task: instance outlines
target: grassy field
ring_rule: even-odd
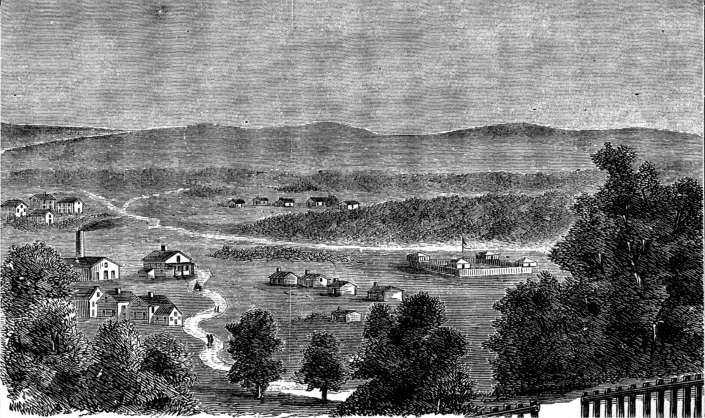
[[[150,290],[168,295],[187,317],[212,305],[208,300],[190,290],[184,281],[141,281],[136,278],[141,258],[164,241],[171,248],[181,249],[194,257],[200,268],[209,268],[214,275],[205,286],[218,292],[227,300],[229,307],[224,315],[201,323],[204,329],[227,341],[226,323],[238,320],[241,313],[255,305],[272,311],[279,324],[280,336],[285,342],[284,349],[278,356],[285,362],[286,379],[298,368],[302,349],[313,329],[328,329],[341,339],[344,357],[351,357],[360,345],[363,324],[323,323],[296,320],[315,312],[328,314],[339,306],[345,309],[354,309],[366,314],[371,303],[365,299],[366,290],[376,281],[381,284],[398,286],[410,293],[425,291],[442,299],[447,305],[449,325],[460,329],[466,336],[470,345],[470,354],[466,360],[470,366],[481,390],[489,390],[491,386],[491,372],[488,362],[491,354],[481,347],[482,342],[492,333],[491,322],[497,315],[491,305],[504,295],[505,289],[526,278],[525,276],[513,276],[463,279],[409,271],[406,267],[405,253],[390,251],[367,251],[354,253],[359,262],[342,264],[324,263],[246,261],[235,261],[212,258],[207,256],[224,242],[205,238],[197,239],[164,229],[148,229],[144,223],[134,221],[114,229],[86,232],[87,255],[107,255],[120,263],[123,279],[118,283],[103,284],[142,293]],[[358,296],[329,297],[321,294],[321,290],[269,286],[267,277],[276,267],[300,273],[307,269],[354,282],[359,286]],[[56,248],[64,255],[73,255],[74,237],[72,232],[49,230],[33,233],[3,228],[1,255],[5,254],[10,244],[43,240]],[[513,259],[525,255],[539,261],[540,267],[561,274],[557,267],[551,264],[543,253],[514,251],[503,253]],[[177,332],[181,337],[196,354],[198,343],[183,332]],[[98,324],[88,321],[80,326],[91,336]],[[202,371],[202,377],[212,379],[211,370]],[[223,387],[229,387],[228,383],[222,382]],[[451,256],[447,253],[438,256]]]

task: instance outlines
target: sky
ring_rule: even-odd
[[[204,122],[253,127],[302,124],[317,121],[337,121],[383,133],[426,133],[499,123],[528,122],[569,129],[596,129],[635,126],[703,133],[703,4],[698,0],[533,1],[453,0],[389,1],[369,0],[194,0],[52,1],[6,0],[2,2],[1,68],[1,120],[10,123],[137,128],[187,125]]]

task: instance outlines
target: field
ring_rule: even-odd
[[[140,293],[151,291],[168,295],[180,308],[186,317],[212,306],[209,300],[190,290],[185,281],[146,282],[136,279],[136,273],[143,256],[163,242],[171,248],[179,248],[194,257],[200,268],[210,270],[214,275],[206,284],[206,288],[216,291],[225,298],[229,307],[223,316],[202,322],[202,328],[226,341],[228,337],[224,325],[238,319],[241,313],[253,306],[269,309],[278,321],[280,336],[285,342],[283,351],[277,356],[284,361],[286,371],[284,379],[290,380],[301,359],[301,351],[313,329],[327,329],[340,337],[343,355],[348,358],[355,353],[362,339],[362,323],[309,322],[300,320],[314,312],[329,314],[338,307],[367,313],[371,303],[365,299],[365,291],[375,282],[401,287],[408,293],[424,291],[441,298],[447,306],[449,325],[459,328],[466,336],[470,345],[470,355],[466,358],[481,391],[491,390],[490,354],[480,346],[492,331],[491,322],[496,316],[491,304],[503,296],[505,289],[527,277],[516,276],[464,279],[412,272],[406,268],[405,251],[357,251],[354,255],[358,263],[326,263],[234,261],[213,258],[208,256],[225,242],[201,236],[197,238],[164,228],[148,228],[144,222],[130,221],[117,228],[86,232],[87,255],[106,254],[120,263],[123,278],[120,282],[102,284]],[[300,273],[307,269],[356,283],[360,288],[357,296],[330,297],[321,294],[321,290],[269,286],[266,278],[277,267]],[[239,390],[225,380],[224,374],[205,368],[196,355],[203,344],[181,331],[169,330],[176,333],[189,349],[202,385],[196,388],[211,408],[231,410],[233,403],[245,402],[250,398],[237,396],[230,400],[210,398],[213,389],[234,394]],[[37,232],[18,231],[12,228],[3,228],[0,255],[4,256],[10,244],[44,240],[65,255],[73,255],[74,236],[72,231],[45,230]],[[561,274],[540,252],[503,252],[512,259],[524,254],[539,261],[541,267]],[[267,402],[286,402],[286,409],[299,402],[306,411],[313,413],[308,400],[281,394]],[[81,322],[81,328],[89,335],[93,335],[99,324],[94,320]],[[143,333],[155,332],[154,327],[140,326]],[[447,253],[436,253],[440,256],[451,255]]]

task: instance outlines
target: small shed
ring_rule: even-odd
[[[332,312],[331,317],[333,321],[338,322],[343,322],[347,323],[352,322],[359,322],[362,320],[362,316],[359,312],[352,310],[343,310],[339,305],[336,310]]]
[[[269,199],[265,197],[254,197],[252,203],[255,206],[268,206],[269,204]]]
[[[275,272],[269,276],[269,281],[270,285],[281,286],[297,286],[299,279],[295,273],[288,271],[282,271],[278,266]]]
[[[341,280],[337,278],[333,278],[331,282],[329,282],[328,287],[328,294],[331,296],[338,296],[349,295],[353,296],[357,294],[357,285],[347,281]]]
[[[294,207],[296,201],[292,198],[287,198],[281,197],[275,202],[275,206],[282,207]]]

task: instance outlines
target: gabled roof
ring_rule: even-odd
[[[71,292],[74,299],[79,299],[90,298],[99,287],[100,286],[91,285],[89,286],[82,286],[74,287]]]
[[[536,262],[536,261],[527,257],[522,257],[518,260],[521,262]]]
[[[455,258],[450,260],[453,263],[461,263],[468,264],[470,263],[466,260],[462,258]]]
[[[278,200],[285,203],[295,203],[295,200],[292,198],[288,198],[280,197]]]
[[[371,292],[378,292],[383,291],[381,292],[388,291],[402,291],[403,293],[403,289],[393,286],[384,286],[374,285],[368,290]]]
[[[306,273],[299,278],[303,279],[317,279],[322,277],[323,278],[328,279],[328,277],[323,274],[310,272]]]
[[[11,200],[6,200],[6,201],[2,203],[1,207],[15,207],[19,205],[19,204],[23,204],[26,206],[28,205],[23,201],[19,199],[9,199]]]
[[[146,302],[148,306],[158,306],[157,310],[155,311],[154,315],[159,316],[169,316],[174,308],[175,309],[180,312],[178,308],[167,296],[163,295],[154,294],[150,297],[148,293],[147,295],[142,296],[138,296],[138,298]]]
[[[56,199],[53,195],[45,193],[37,193],[39,194],[32,195],[31,198],[41,200],[56,200]]]
[[[27,215],[31,217],[34,216],[45,216],[46,213],[49,213],[54,214],[54,211],[51,209],[34,209]]]
[[[268,201],[270,200],[266,197],[258,197],[260,196],[256,197],[252,200],[266,201]]]
[[[106,257],[94,256],[90,256],[86,257],[64,257],[63,260],[65,263],[72,267],[79,268],[90,268],[103,260],[107,260],[113,263],[117,264],[112,260]]]
[[[347,200],[343,202],[347,205],[351,205],[358,204],[359,206],[359,202],[355,200]]]
[[[329,198],[327,197],[319,197],[311,196],[313,197],[309,197],[309,200],[316,202],[327,202]]]
[[[245,200],[239,198],[237,199],[232,198],[234,199],[230,199],[230,202],[238,204],[242,204],[246,203]]]
[[[270,275],[269,278],[272,279],[284,278],[288,275],[290,274],[297,278],[298,280],[298,276],[294,273],[289,271],[276,271]]]
[[[331,313],[339,315],[340,314],[344,314],[346,315],[352,313],[358,313],[357,311],[353,310],[343,310],[339,305],[338,308],[334,311]]]
[[[191,260],[191,257],[179,250],[167,250],[163,251],[159,250],[154,250],[142,259],[143,262],[164,262],[173,256],[177,254],[181,254]]]
[[[81,202],[82,204],[82,200],[76,197],[66,197],[57,201],[57,203],[68,203]]]
[[[104,294],[113,297],[116,301],[121,302],[129,302],[136,298],[136,295],[130,291],[121,290],[119,294],[116,289],[107,289],[109,290],[104,290]]]
[[[157,316],[169,316],[174,309],[175,309],[180,313],[182,312],[173,304],[169,304],[171,305],[160,305],[158,309],[155,311],[154,315]]]
[[[358,287],[355,284],[347,281],[341,280],[337,280],[329,284],[328,287],[339,288],[345,285],[351,285],[355,287]]]

